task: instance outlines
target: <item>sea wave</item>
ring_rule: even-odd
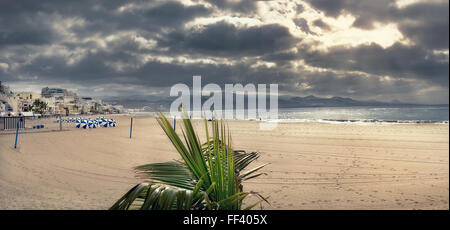
[[[371,119],[276,119],[272,120],[261,120],[265,122],[288,123],[315,123],[313,122],[322,123],[369,123],[392,124],[449,124],[448,120],[444,121],[428,120],[391,120]]]

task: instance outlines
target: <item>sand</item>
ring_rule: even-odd
[[[258,121],[228,121],[232,133],[234,148],[261,152],[261,158],[249,167],[270,163],[263,169],[267,175],[245,182],[244,190],[258,192],[269,199],[271,205],[263,204],[263,209],[449,209],[449,124],[380,124],[280,123],[275,131],[260,131]],[[167,161],[180,158],[154,119],[149,117],[135,117],[133,129],[133,139],[129,138],[129,116],[117,116],[118,127],[84,130],[74,128],[73,124],[65,125],[65,131],[37,131],[22,133],[19,137],[18,149],[14,149],[14,134],[0,131],[0,209],[106,209],[139,181],[135,176],[133,167],[141,164]],[[203,129],[201,123],[195,122],[196,128]]]

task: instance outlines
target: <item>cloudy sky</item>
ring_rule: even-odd
[[[449,103],[449,0],[348,0],[262,1],[241,0],[135,1],[90,0],[82,1],[12,1],[0,0],[0,80],[16,90],[27,90],[40,91],[41,87],[48,86],[68,88],[83,95],[101,96],[154,95],[167,96],[171,85],[178,83],[192,83],[192,75],[202,75],[202,84],[213,83],[222,85],[228,83],[279,84],[280,94],[294,96],[343,96],[362,100],[399,101],[417,103]]]

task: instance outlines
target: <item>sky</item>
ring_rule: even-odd
[[[18,91],[40,91],[42,87],[63,87],[85,96],[114,96],[153,95],[167,97],[171,86],[178,83],[192,84],[192,75],[202,75],[202,85],[209,83],[223,84],[278,84],[280,96],[303,96],[312,95],[324,97],[341,96],[360,100],[399,101],[411,103],[449,104],[449,0],[353,0],[255,1],[251,0],[123,1],[115,0],[41,1],[10,1],[0,0],[0,81]]]

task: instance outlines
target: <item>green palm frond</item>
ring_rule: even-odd
[[[186,189],[193,190],[197,182],[190,170],[185,166],[187,165],[175,161],[170,162],[160,163],[142,165],[137,167],[136,166],[137,174],[138,178],[145,179],[152,181],[176,187]]]
[[[190,190],[177,188],[164,185],[149,183],[140,183],[134,187],[113,205],[110,209],[113,210],[176,210],[189,210],[193,207],[198,210],[202,210],[210,206],[205,199],[206,193],[194,188],[195,189]]]
[[[261,198],[260,201],[268,201],[256,193],[243,192],[242,181],[262,175],[263,173],[256,174],[264,165],[242,172],[249,164],[259,158],[259,152],[246,152],[242,150],[233,150],[231,136],[227,129],[222,121],[212,120],[210,128],[208,122],[204,120],[206,135],[206,143],[202,144],[193,127],[191,121],[183,111],[183,124],[182,135],[177,134],[166,117],[161,113],[157,120],[164,131],[181,157],[182,161],[148,164],[136,167],[137,176],[148,181],[134,187],[113,205],[110,209],[183,209],[200,210],[204,209],[223,210],[236,210],[241,209],[243,199],[250,195],[256,195]],[[255,204],[246,208],[252,208]]]

